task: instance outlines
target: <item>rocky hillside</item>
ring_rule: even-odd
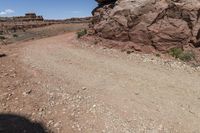
[[[137,44],[137,50],[142,51],[151,51],[156,50],[161,52],[165,52],[174,47],[181,47],[179,48],[188,47],[200,47],[200,0],[96,0],[99,4],[99,6],[93,10],[94,19],[92,23],[91,28],[92,33],[104,38],[126,42],[133,42],[134,44],[133,49]]]

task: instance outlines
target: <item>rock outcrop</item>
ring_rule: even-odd
[[[137,45],[137,49],[141,50],[144,49],[152,49],[160,51],[165,52],[174,47],[183,47],[189,45],[195,47],[200,47],[200,0],[95,0],[100,4],[93,12],[94,17],[92,22],[91,27],[93,33],[101,37],[108,39],[117,40],[125,42],[130,41]]]
[[[67,23],[90,23],[92,19],[92,17],[85,17],[81,18],[73,18],[65,19],[64,22]]]
[[[43,16],[37,16],[36,13],[26,13],[25,16],[21,16],[13,17],[13,20],[16,21],[24,21],[22,22],[29,21],[44,21]]]

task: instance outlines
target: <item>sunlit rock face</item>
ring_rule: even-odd
[[[161,51],[166,51],[173,47],[182,47],[185,45],[191,44],[196,47],[200,47],[200,0],[95,0],[100,4],[93,12],[94,18],[91,27],[93,33],[101,37],[108,39],[123,41],[129,41],[133,42],[142,49],[146,47],[155,49]]]

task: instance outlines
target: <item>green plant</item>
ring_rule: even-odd
[[[17,34],[13,34],[13,38],[14,36],[15,38],[19,36]]]
[[[81,38],[83,36],[87,34],[87,30],[85,29],[78,31],[77,34],[77,38]]]
[[[177,58],[181,57],[180,56],[183,52],[184,51],[180,48],[173,48],[169,50],[169,54],[174,57]]]
[[[180,56],[179,59],[183,61],[188,62],[194,59],[195,59],[195,54],[191,51],[187,52],[183,52]]]
[[[7,37],[1,36],[0,35],[0,40],[5,40],[6,38]]]
[[[160,54],[156,54],[156,57],[160,57],[161,55]]]
[[[194,59],[195,59],[195,54],[191,51],[184,51],[180,48],[172,48],[171,50],[170,48],[169,54],[174,57],[174,58],[179,59],[185,62],[188,62]]]

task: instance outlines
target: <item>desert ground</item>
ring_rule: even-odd
[[[116,49],[111,49],[101,46],[89,44],[81,39],[77,39],[76,32],[73,30],[58,35],[44,38],[29,39],[25,41],[18,41],[9,45],[2,45],[0,51],[6,55],[0,57],[0,110],[1,114],[13,114],[25,117],[33,122],[39,123],[45,128],[45,132],[66,133],[72,133],[76,132],[85,133],[132,133],[136,132],[151,133],[200,133],[200,84],[199,80],[200,74],[200,69],[196,67],[192,67],[186,64],[176,60],[166,59],[162,59],[153,55],[138,54],[134,53],[130,54],[124,53]]]

